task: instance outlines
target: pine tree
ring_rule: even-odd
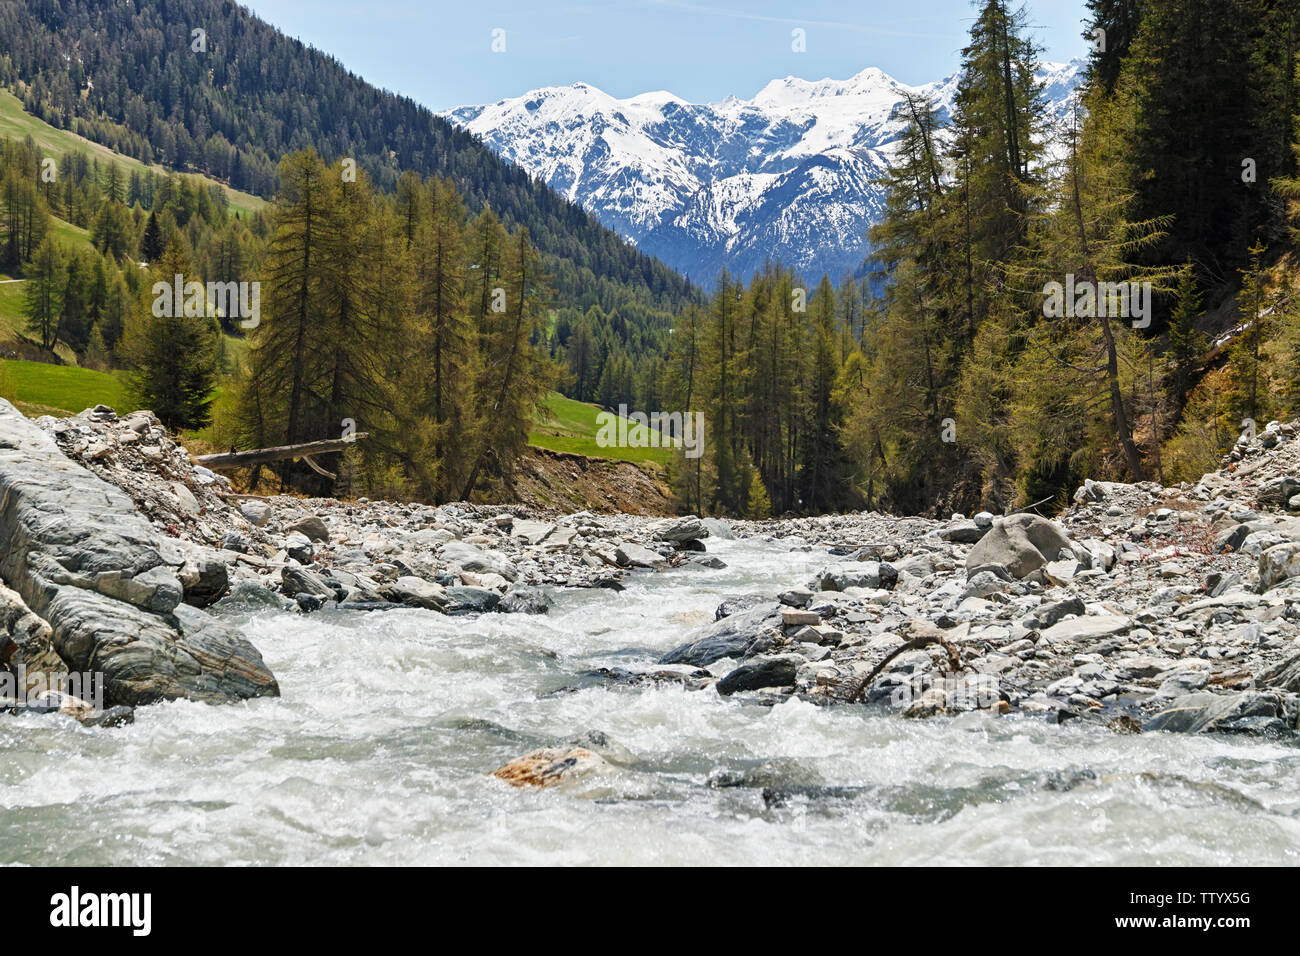
[[[129,387],[132,397],[140,406],[150,408],[167,427],[174,429],[195,429],[208,425],[216,370],[216,348],[219,337],[218,324],[205,308],[199,316],[186,315],[183,308],[172,308],[173,315],[155,316],[150,295],[142,299],[128,326],[124,351],[130,365]],[[165,250],[153,273],[154,280],[171,286],[175,274],[190,275],[190,256],[177,237]]]
[[[1175,305],[1169,321],[1169,337],[1167,354],[1169,393],[1177,412],[1181,412],[1196,380],[1197,370],[1206,350],[1205,337],[1196,330],[1195,323],[1202,316],[1201,297],[1192,265],[1188,261],[1179,273]]]
[[[52,352],[61,339],[62,332],[60,321],[63,311],[63,300],[66,283],[66,264],[61,248],[48,236],[42,241],[26,270],[27,280],[24,284],[24,311],[28,333],[36,336],[43,351]]]

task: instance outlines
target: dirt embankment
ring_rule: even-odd
[[[481,503],[520,504],[544,513],[571,513],[584,510],[600,513],[618,512],[647,515],[672,515],[676,513],[673,497],[661,470],[654,466],[553,451],[530,446],[517,464],[513,487],[476,500]]]

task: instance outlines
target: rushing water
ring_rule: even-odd
[[[1294,742],[1218,736],[1118,735],[1096,727],[974,715],[916,722],[850,707],[820,708],[794,699],[771,708],[678,687],[574,687],[587,668],[647,663],[678,643],[729,594],[780,591],[828,561],[824,552],[787,552],[781,544],[709,542],[728,569],[684,568],[633,577],[626,591],[563,591],[549,616],[495,615],[458,619],[415,610],[256,616],[243,625],[278,677],[284,697],[218,707],[179,702],[139,709],[132,727],[89,730],[59,717],[0,717],[0,864],[188,864],[653,863],[1215,864],[1300,863],[1300,748]],[[526,751],[596,728],[630,755],[616,771],[545,791],[515,790],[488,773]],[[708,786],[719,769],[744,774],[745,786]]]

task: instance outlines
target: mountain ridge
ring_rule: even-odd
[[[772,257],[811,275],[857,272],[869,251],[865,233],[883,209],[884,189],[873,181],[888,169],[902,122],[893,114],[905,91],[932,97],[946,123],[956,95],[956,74],[919,86],[906,85],[871,65],[844,80],[807,80],[793,75],[768,81],[750,100],[731,95],[717,102],[693,104],[664,89],[619,99],[588,83],[542,87],[492,103],[457,107],[439,114],[589,211],[641,249],[685,275],[711,281],[722,267],[744,275]],[[1065,63],[1043,62],[1038,69],[1048,106],[1057,117],[1069,109],[1086,64],[1080,59]]]

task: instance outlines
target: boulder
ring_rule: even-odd
[[[305,534],[298,532],[291,532],[284,539],[284,548],[288,556],[301,564],[307,564],[312,560],[314,549],[310,539]]]
[[[702,667],[724,658],[744,659],[762,652],[772,645],[776,629],[781,623],[780,606],[777,602],[769,601],[746,610],[733,613],[694,632],[692,638],[663,657],[660,662],[666,664],[679,663]]]
[[[770,603],[770,598],[761,594],[747,594],[728,598],[719,605],[715,611],[715,621],[719,621],[726,617],[755,607],[761,604]]]
[[[961,520],[951,524],[939,531],[939,535],[942,540],[958,543],[972,544],[978,542],[989,531],[992,524],[982,525],[973,520]]]
[[[971,548],[966,561],[967,571],[987,565],[1003,566],[1015,579],[1022,579],[1050,562],[1058,559],[1062,550],[1071,551],[1071,542],[1058,525],[1037,515],[1021,514],[995,520],[992,526],[980,541]]]
[[[701,524],[709,533],[713,537],[725,540],[733,540],[735,536],[729,524],[721,519],[708,517],[702,519]]]
[[[1284,542],[1271,547],[1261,553],[1258,560],[1258,565],[1260,580],[1260,591],[1265,592],[1300,574],[1300,543],[1292,542]]]
[[[697,540],[707,537],[710,532],[701,519],[693,514],[673,521],[658,529],[655,534],[655,540],[679,543]]]
[[[451,602],[447,608],[448,613],[483,613],[496,610],[501,602],[501,594],[491,589],[473,586],[462,585],[446,588],[445,597]]]
[[[267,525],[273,515],[273,509],[267,502],[255,500],[243,501],[239,506],[239,510],[243,517],[256,527],[263,527]]]
[[[279,693],[277,683],[255,648],[234,628],[181,601],[183,591],[176,570],[184,561],[176,545],[158,532],[136,508],[129,496],[66,458],[50,436],[25,418],[9,403],[0,399],[0,574],[22,597],[32,612],[50,624],[52,646],[70,670],[97,670],[103,675],[106,700],[111,704],[134,705],[175,698],[221,702]]]
[[[511,533],[513,537],[520,539],[526,544],[533,546],[539,545],[555,532],[556,528],[555,524],[548,522],[525,519],[517,519],[513,522]]]
[[[409,606],[433,610],[444,610],[452,600],[449,591],[437,584],[415,576],[398,576],[400,577],[379,589],[379,593],[384,599]]]
[[[629,543],[622,543],[615,550],[615,557],[620,566],[627,567],[636,567],[657,569],[665,565],[666,561],[662,556],[655,552],[641,546]]]
[[[813,591],[844,591],[849,588],[856,587],[874,590],[882,588],[891,588],[897,583],[899,571],[888,562],[868,561],[852,565],[823,569],[814,576],[806,587]]]
[[[1041,632],[1042,638],[1050,643],[1063,641],[1082,642],[1090,641],[1126,632],[1132,628],[1132,622],[1129,618],[1118,615],[1103,614],[1083,616],[1061,621],[1052,625]]]
[[[471,544],[460,541],[450,541],[443,545],[441,555],[444,561],[471,573],[495,573],[512,582],[518,578],[518,571],[512,562],[504,555],[497,551],[481,549]]]
[[[1296,729],[1294,698],[1289,702],[1284,695],[1276,691],[1262,692],[1247,691],[1229,694],[1202,692],[1188,694],[1177,698],[1143,725],[1144,732],[1161,730],[1188,733],[1221,732],[1252,733],[1276,733]]]
[[[723,696],[728,696],[737,692],[770,687],[779,687],[793,685],[802,659],[788,655],[784,656],[759,658],[742,664],[724,676],[716,685],[718,693]]]
[[[515,787],[529,787],[542,788],[557,785],[575,778],[608,770],[610,766],[605,759],[585,748],[579,747],[542,748],[516,758],[494,771],[492,775]]]
[[[51,630],[48,624],[29,609],[18,593],[0,584],[0,670],[7,669],[15,675],[23,674],[25,687],[19,689],[26,695],[33,686],[49,687],[52,682],[49,675],[67,673],[67,667],[56,652],[51,640]]]
[[[501,598],[497,609],[505,613],[544,614],[552,607],[553,603],[548,594],[539,588],[530,586],[517,585],[510,588]]]
[[[307,515],[292,522],[286,526],[286,530],[300,533],[312,541],[319,542],[329,542],[329,531],[323,519],[315,515]]]

